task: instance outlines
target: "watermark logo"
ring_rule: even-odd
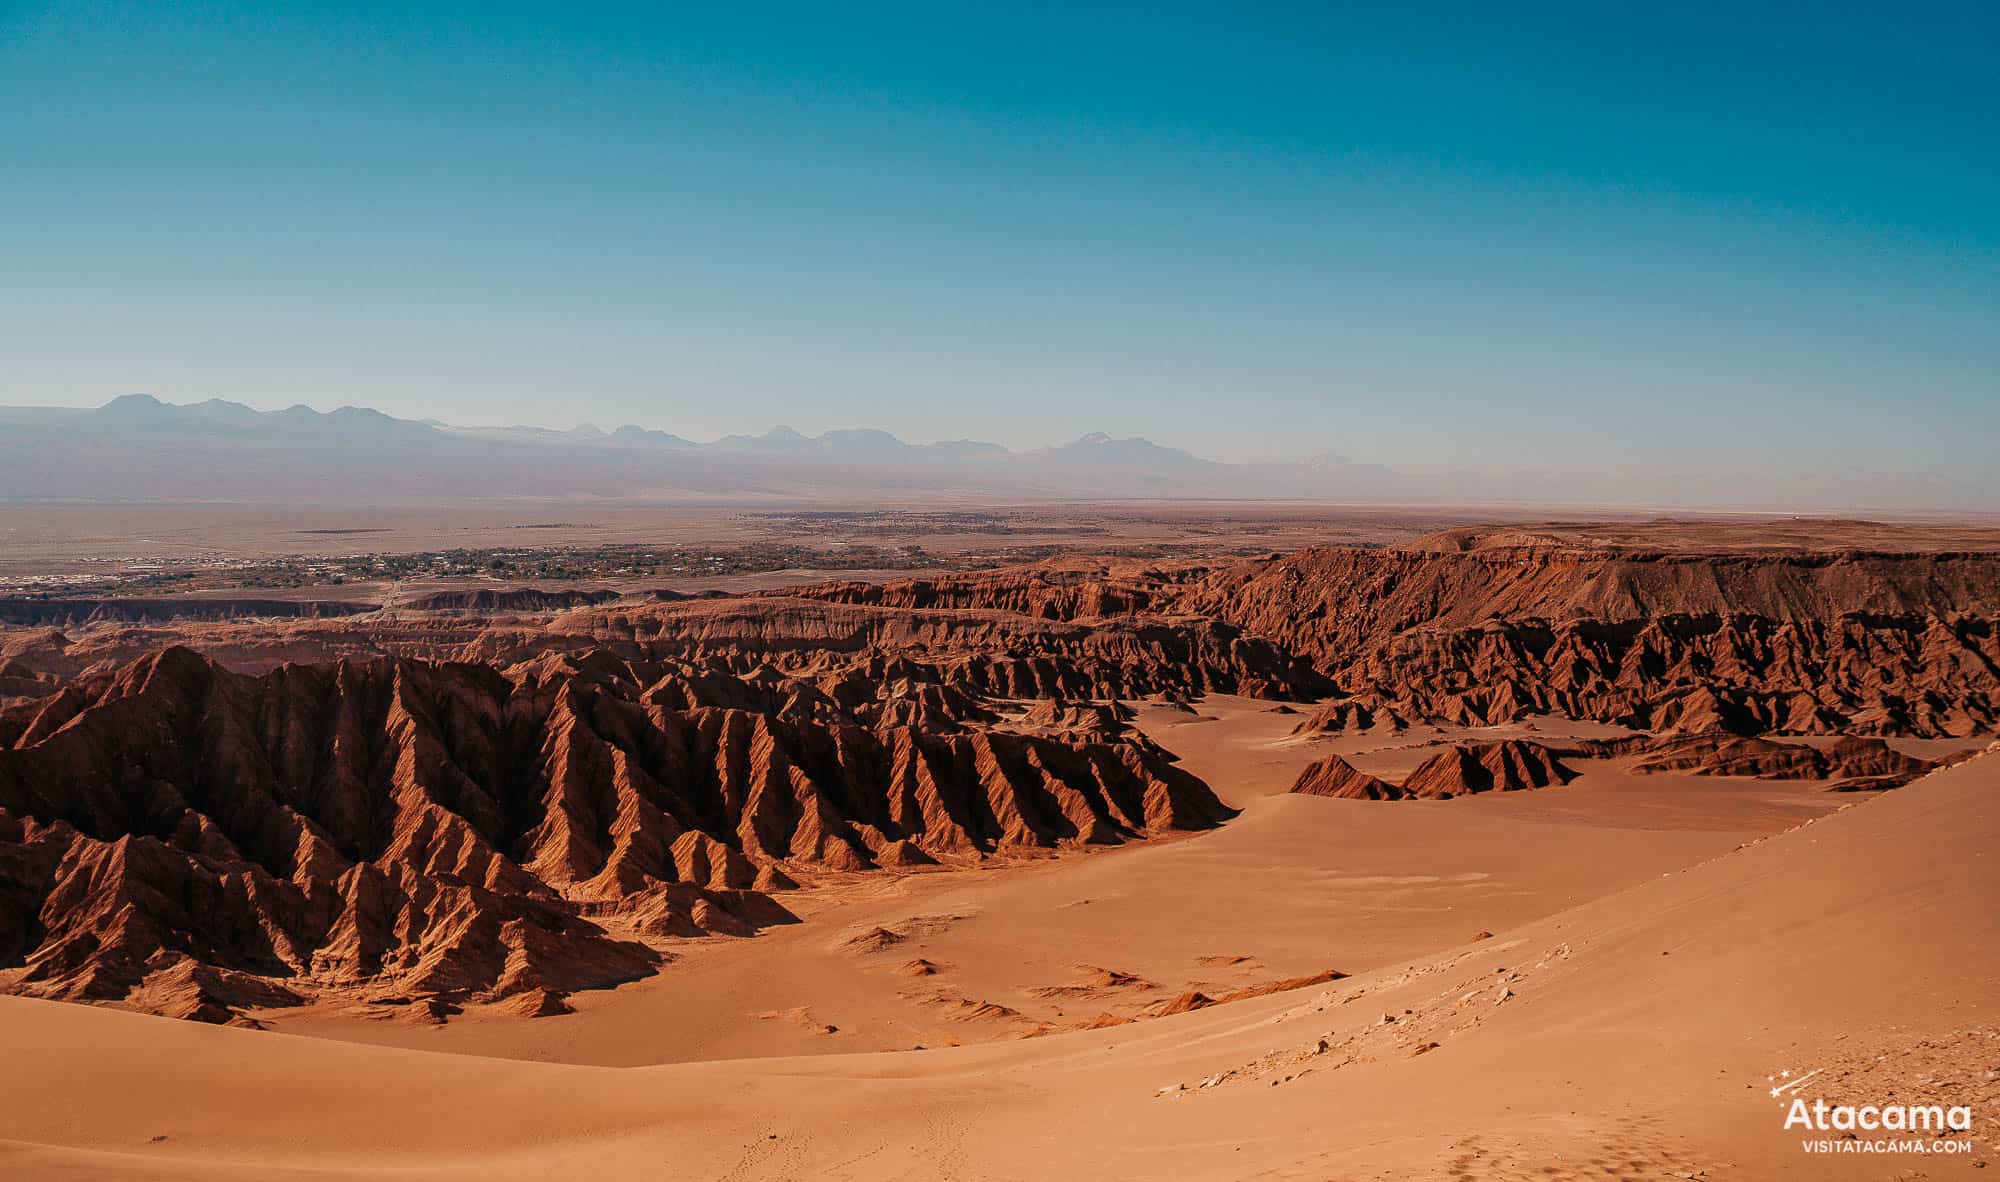
[[[1968,1154],[1972,1149],[1972,1108],[1924,1098],[1912,1103],[1832,1103],[1808,1090],[1806,1086],[1823,1074],[1823,1068],[1796,1074],[1788,1069],[1767,1076],[1768,1095],[1782,1105],[1784,1131],[1799,1135],[1802,1152],[1822,1154]]]

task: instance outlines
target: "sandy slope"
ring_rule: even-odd
[[[665,972],[612,990],[572,994],[576,1015],[530,1021],[473,1008],[443,1027],[357,1018],[351,1006],[263,1010],[256,1017],[278,1031],[459,1053],[622,1067],[710,1059],[914,1049],[1011,1038],[1142,1013],[1196,990],[1209,997],[1334,969],[1355,974],[1454,946],[1698,862],[1842,804],[1809,785],[1622,774],[1600,765],[1560,792],[1519,793],[1397,807],[1286,795],[1300,768],[1330,744],[1289,738],[1295,716],[1270,713],[1270,704],[1211,694],[1196,716],[1149,709],[1144,724],[1243,813],[1214,833],[1025,864],[1013,861],[978,871],[859,876],[839,889],[787,894],[806,924],[767,929],[756,938],[680,941]],[[1417,742],[1422,737],[1382,737],[1375,744]]]
[[[439,1029],[279,1009],[257,1014],[279,1030],[461,1052],[620,1065],[708,1058],[898,1049],[1019,1036],[1046,1024],[1079,1024],[1104,1013],[1126,1014],[1193,989],[1210,994],[1336,969],[1357,973],[1503,929],[1721,852],[1758,835],[1753,827],[1646,830],[1506,815],[1471,801],[1393,807],[1292,796],[1253,800],[1243,815],[1214,835],[993,872],[918,875],[878,887],[866,885],[795,927],[769,929],[753,940],[715,940],[687,946],[666,972],[612,991],[573,994],[578,1015],[529,1022],[471,1012]],[[1095,986],[1093,967],[1134,975],[1133,985]],[[884,948],[862,937],[879,930],[907,937]],[[938,967],[919,979],[903,973],[918,957]],[[975,1014],[961,999],[1013,1011]]]
[[[1990,1161],[2000,1047],[2000,944],[1992,939],[1991,903],[2000,893],[2000,757],[1989,756],[1736,851],[1466,945],[1331,985],[1114,1029],[952,1049],[613,1069],[495,1061],[206,1027],[83,1007],[0,998],[11,1070],[0,1074],[0,1172],[19,1177],[554,1177],[600,1168],[622,1176],[716,1178],[1275,1178],[1814,1177],[1975,1176],[1969,1160],[1804,1156],[1763,1083],[1775,1071],[1823,1068],[1826,1098],[1877,1099],[1888,1088],[1977,1106],[1977,1157]]]

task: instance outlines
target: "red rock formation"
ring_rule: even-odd
[[[1430,722],[1483,726],[1545,712],[1660,732],[1966,735],[2000,726],[2000,554],[1742,553],[1650,552],[1552,544],[1535,532],[1457,531],[1393,550],[1328,548],[1217,569],[1072,566],[937,576],[877,584],[829,584],[745,597],[599,605],[550,617],[401,612],[392,616],[90,627],[73,639],[57,633],[0,636],[0,655],[37,672],[72,677],[184,640],[239,670],[380,654],[507,664],[543,653],[610,649],[627,659],[673,659],[748,673],[760,664],[817,675],[900,663],[917,681],[983,697],[1107,699],[1233,693],[1294,701],[1339,695],[1303,729],[1330,731]],[[910,717],[928,728],[937,718],[919,703]]]
[[[1217,1000],[1197,990],[1185,992],[1174,997],[1160,1000],[1145,1007],[1138,1012],[1140,1017],[1162,1017],[1191,1012],[1218,1004]]]
[[[1545,746],[1521,740],[1504,740],[1491,744],[1449,747],[1418,766],[1399,786],[1359,771],[1337,755],[1328,755],[1305,768],[1290,790],[1295,793],[1364,800],[1443,799],[1487,791],[1515,791],[1566,784],[1578,775]]]
[[[34,708],[32,704],[56,692],[61,680],[51,674],[37,672],[22,664],[0,659],[0,744],[10,743],[12,734],[25,725]]]
[[[1964,735],[2000,725],[2000,554],[1671,554],[1547,547],[1438,550],[1419,545],[1395,550],[1323,549],[1219,571],[1155,605],[1155,610],[1220,619],[1312,661],[1351,700],[1320,720],[1319,730],[1365,725],[1383,711],[1412,720],[1483,726],[1541,713],[1619,723],[1647,730]]]
[[[1642,772],[1671,772],[1770,779],[1805,779],[1855,781],[1854,787],[1882,788],[1899,786],[1933,769],[1934,762],[1900,753],[1878,738],[1846,737],[1824,748],[1762,739],[1711,735],[1691,735],[1667,738],[1644,747],[1631,769]]]
[[[1045,733],[1082,735],[1104,738],[1119,738],[1131,734],[1129,723],[1137,713],[1123,702],[1100,703],[1045,699],[1031,706],[1022,719],[1022,724]]]
[[[1407,777],[1401,786],[1404,795],[1420,799],[1447,799],[1463,795],[1491,791],[1516,791],[1566,784],[1577,775],[1557,758],[1553,752],[1540,744],[1519,740],[1504,740],[1496,743],[1472,746],[1454,746],[1424,762]]]
[[[450,589],[410,596],[398,601],[395,606],[405,610],[492,613],[548,612],[595,605],[615,601],[620,598],[619,593],[611,590],[553,589],[523,587],[502,589],[492,588]]]
[[[113,621],[205,621],[239,619],[249,617],[278,619],[352,616],[377,611],[378,604],[339,600],[300,600],[210,597],[185,595],[154,598],[127,597],[94,599],[0,596],[0,625],[27,626],[76,626]]]
[[[367,987],[375,997],[441,1007],[542,993],[529,1008],[548,1013],[565,993],[651,973],[661,957],[645,938],[749,931],[791,918],[764,894],[805,876],[1065,844],[1113,843],[1164,830],[1212,825],[1227,814],[1206,787],[1149,745],[966,729],[935,734],[887,718],[871,729],[857,717],[897,694],[847,676],[822,684],[766,671],[747,676],[599,653],[541,657],[504,673],[487,665],[379,659],[238,675],[180,648],[78,682],[14,715],[13,734],[0,756],[0,988],[41,996],[118,1000],[210,1019],[338,987]]]
[[[1087,624],[1046,620],[994,609],[916,609],[843,604],[800,597],[765,596],[624,608],[597,608],[568,613],[544,625],[513,632],[495,627],[460,654],[508,661],[549,649],[607,648],[625,655],[719,663],[735,668],[763,662],[791,672],[829,670],[844,664],[873,661],[902,663],[930,681],[993,698],[1125,699],[1163,694],[1241,693],[1251,697],[1306,699],[1324,695],[1327,681],[1271,643],[1209,620],[1138,615],[1097,619]]]
[[[1330,754],[1313,763],[1303,770],[1289,791],[1296,793],[1346,799],[1387,800],[1401,799],[1405,794],[1401,788],[1360,771],[1339,756]]]
[[[107,670],[169,645],[184,644],[240,671],[262,671],[286,664],[390,656],[508,665],[547,653],[608,651],[629,660],[675,660],[744,674],[764,665],[789,674],[857,674],[874,683],[901,677],[978,696],[1020,699],[1060,698],[1097,700],[1226,692],[1271,699],[1310,700],[1329,692],[1331,683],[1273,644],[1211,619],[1142,615],[1095,618],[1086,623],[1047,619],[994,608],[920,609],[837,602],[799,594],[594,606],[556,615],[481,616],[456,612],[400,613],[339,620],[317,619],[97,628],[70,639],[57,632],[33,644],[21,637],[0,645],[0,658],[12,657],[35,671],[67,676]]]
[[[1322,703],[1293,729],[1295,734],[1335,734],[1380,728],[1398,733],[1407,728],[1407,720],[1378,700],[1371,701],[1354,697],[1341,697]]]
[[[1067,568],[1041,567],[1002,571],[922,576],[878,583],[840,582],[766,593],[852,604],[911,609],[994,609],[1045,620],[1070,621],[1143,613],[1177,585],[1200,574],[1197,568],[1162,569],[1158,568],[1114,569],[1099,565]]]

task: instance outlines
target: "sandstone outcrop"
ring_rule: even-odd
[[[250,617],[278,619],[345,617],[374,612],[380,605],[340,600],[298,600],[185,596],[149,598],[131,597],[95,599],[82,598],[0,597],[0,626],[76,626],[108,622],[217,621]]]
[[[767,593],[850,604],[909,609],[964,609],[999,610],[1045,620],[1072,621],[1144,613],[1179,586],[1200,574],[1199,567],[1115,569],[1103,565],[1065,568],[1041,567],[1006,571],[924,576],[877,583],[837,582]]]
[[[1648,731],[1958,736],[2000,726],[2000,555],[1941,553],[1711,554],[1493,545],[1471,549],[1415,544],[1392,550],[1324,549],[1218,570],[1163,599],[1155,610],[1223,620],[1307,660],[1337,685],[1342,697],[1311,729],[1329,731],[1379,725],[1382,719],[1488,726],[1542,713],[1617,723]]]
[[[13,704],[32,701],[56,692],[60,679],[51,674],[38,672],[25,665],[0,659],[0,711]]]
[[[1417,799],[1444,799],[1490,791],[1519,791],[1567,784],[1577,774],[1541,744],[1520,740],[1505,740],[1487,744],[1450,747],[1420,764],[1401,784],[1404,794]]]
[[[1316,761],[1303,770],[1289,791],[1294,793],[1345,799],[1388,800],[1402,799],[1405,794],[1402,788],[1358,770],[1338,755],[1328,755]]]
[[[1703,775],[1842,781],[1840,786],[1882,788],[1899,786],[1935,768],[1934,762],[1898,752],[1879,738],[1849,736],[1823,747],[1733,736],[1691,735],[1671,737],[1646,745],[1630,769],[1642,772],[1679,772]]]
[[[1294,734],[1339,734],[1380,728],[1389,732],[1400,732],[1407,728],[1409,722],[1378,698],[1370,700],[1354,697],[1340,697],[1322,703],[1294,727]]]
[[[986,698],[1099,700],[1232,693],[1273,700],[1312,701],[1331,691],[1331,682],[1281,648],[1230,625],[1184,616],[1123,615],[1078,622],[1047,619],[994,608],[911,608],[839,602],[790,593],[605,604],[562,612],[399,611],[352,619],[302,619],[112,626],[0,638],[0,656],[40,672],[69,677],[107,670],[174,644],[189,646],[236,670],[258,672],[289,663],[316,663],[387,656],[508,665],[548,653],[608,651],[631,660],[675,660],[744,673],[765,665],[789,674],[819,676],[851,671],[872,679],[902,677]]]
[[[173,643],[187,643],[240,671],[383,655],[506,665],[547,652],[613,651],[625,659],[677,660],[747,672],[761,664],[809,676],[902,665],[915,680],[986,699],[1186,699],[1216,692],[1323,705],[1299,725],[1304,734],[1402,728],[1421,723],[1485,726],[1547,713],[1672,733],[1965,736],[2000,728],[2000,555],[1981,553],[1702,553],[1557,545],[1535,532],[1457,531],[1396,549],[1327,548],[1219,567],[1074,565],[930,576],[881,583],[831,583],[730,597],[679,596],[533,612],[512,601],[452,610],[258,621],[86,621],[74,634],[0,639],[0,657],[63,678],[106,669]]]
[[[1481,792],[1526,790],[1566,784],[1578,775],[1545,746],[1521,740],[1505,740],[1489,744],[1449,747],[1420,764],[1401,784],[1393,784],[1358,770],[1338,755],[1328,755],[1306,767],[1290,789],[1293,793],[1362,800],[1447,799]]]
[[[615,601],[621,597],[615,590],[520,588],[486,588],[441,590],[410,596],[396,602],[395,606],[406,610],[493,613],[543,612],[565,610]]]
[[[589,653],[550,653],[512,667],[380,658],[236,674],[185,648],[171,648],[10,709],[0,761],[0,988],[36,996],[113,1001],[213,1020],[334,991],[436,1015],[471,1002],[503,1001],[536,1013],[561,1011],[563,994],[648,975],[663,961],[659,940],[705,934],[742,935],[791,918],[767,893],[825,875],[1131,839],[1214,824],[1228,815],[1206,786],[1147,743],[981,729],[922,730],[888,707],[911,689],[848,672],[819,679]]]

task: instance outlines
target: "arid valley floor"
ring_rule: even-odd
[[[0,595],[0,1176],[37,1178],[1352,1179],[1975,1178],[2000,1165],[2000,554],[2000,530],[1982,521],[1658,520],[1600,515],[1550,525],[1526,511],[1131,504],[1000,509],[520,508],[394,516],[46,508],[13,516]],[[1785,1125],[1791,1079],[1831,1104],[1937,1103],[1971,1109],[1968,1152],[1809,1152]]]

